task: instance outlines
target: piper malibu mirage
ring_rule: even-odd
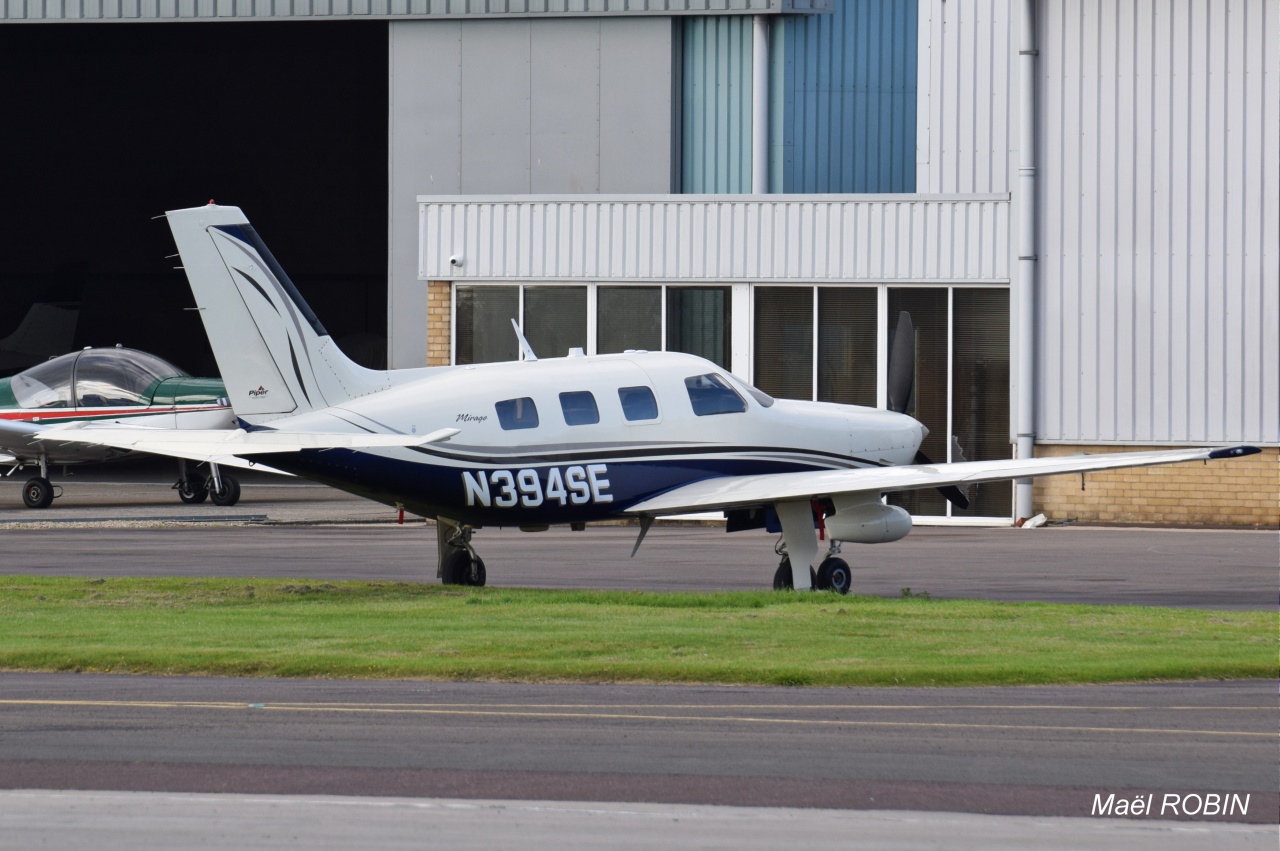
[[[241,428],[233,432],[185,433],[87,426],[55,437],[199,459],[234,454],[437,520],[437,575],[447,584],[484,585],[486,567],[471,545],[472,531],[486,525],[534,529],[623,517],[639,519],[638,547],[655,516],[725,510],[730,529],[759,527],[766,509],[775,509],[783,533],[774,587],[850,589],[849,566],[836,556],[841,542],[881,543],[902,539],[913,525],[908,512],[880,501],[885,492],[935,487],[957,502],[965,498],[957,488],[987,481],[1247,455],[1257,448],[1189,449],[1093,456],[932,464],[918,453],[925,427],[904,413],[914,370],[909,317],[896,336],[889,383],[891,410],[773,399],[707,361],[687,354],[643,352],[537,360],[524,342],[521,362],[380,371],[366,370],[343,355],[238,208],[211,205],[166,214]]]
[[[37,466],[40,473],[23,484],[23,500],[28,508],[47,508],[62,489],[49,482],[49,466],[113,460],[130,454],[116,447],[44,442],[39,438],[57,424],[72,422],[132,423],[171,429],[232,429],[236,422],[221,379],[195,378],[153,354],[117,346],[113,348],[90,348],[49,359],[0,382],[0,464],[13,464],[6,477],[27,466]],[[216,505],[234,506],[241,492],[235,478],[219,473],[215,462],[210,478],[189,470],[181,460],[179,478],[174,487],[184,503],[200,503],[210,496]],[[237,458],[222,458],[223,463],[243,465]]]

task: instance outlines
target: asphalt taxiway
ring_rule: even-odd
[[[1271,847],[1277,816],[1274,683],[1193,683],[992,689],[774,689],[166,678],[0,673],[0,789],[0,837],[32,837],[28,813],[43,812],[18,789],[62,790],[40,800],[62,813],[169,811],[186,830],[217,810],[251,821],[269,796],[298,839],[314,829],[343,801],[375,813],[395,809],[400,827],[428,818],[436,829],[467,832],[462,816],[514,825],[512,838],[471,847],[515,845],[540,823],[565,847],[597,830],[656,830],[675,819],[707,828],[705,847],[729,847],[728,806],[760,847],[796,828],[796,809],[824,815],[802,821],[811,847],[883,835],[882,846],[921,847],[934,832],[948,847],[1173,847],[1190,838],[1226,847]],[[21,508],[17,486],[0,488],[1,572],[92,576],[203,575],[433,581],[434,530],[417,520],[396,525],[394,510],[304,483],[247,477],[242,502],[233,508],[180,505],[164,481],[113,474],[104,482],[86,474],[63,483],[67,494],[44,513]],[[847,548],[858,593],[897,597],[905,587],[931,596],[1272,610],[1278,588],[1275,532],[1068,528],[922,528],[895,545]],[[633,560],[634,528],[609,526],[531,534],[486,528],[475,536],[493,585],[689,590],[766,587],[775,563],[772,536],[691,525],[654,528]],[[1251,795],[1248,815],[1179,822],[1090,818],[1095,794],[1126,796],[1201,793]],[[66,829],[63,846],[98,835]],[[146,846],[126,831],[116,847]]]

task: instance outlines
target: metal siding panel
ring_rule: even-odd
[[[461,24],[404,22],[388,27],[389,102],[388,157],[388,365],[398,368],[426,365],[426,306],[413,271],[418,265],[419,240],[417,236],[416,195],[424,186],[443,195],[460,191],[460,126]]]
[[[751,19],[735,17],[708,17],[684,20],[682,63],[682,191],[689,193],[743,193],[750,191],[751,88]]]
[[[609,193],[670,192],[672,179],[672,26],[668,19],[633,19],[624,21],[601,20],[600,111],[600,191]]]
[[[1016,145],[1016,104],[1014,83],[1017,79],[1014,4],[1008,0],[974,0],[964,3],[921,0],[917,63],[919,83],[917,121],[923,123],[915,132],[916,158],[921,170],[917,178],[917,191],[929,193],[977,192],[982,193],[1009,191],[1011,157]]]
[[[915,191],[916,97],[916,4],[887,0],[842,0],[833,14],[789,19],[781,42],[784,53],[781,106],[784,112],[784,156],[771,164],[783,170],[783,192],[911,192]]]
[[[591,19],[529,22],[529,191],[535,194],[563,193],[580,194],[600,191],[601,21]],[[508,78],[507,86],[519,88],[525,78]]]
[[[470,199],[420,198],[423,254],[419,275],[424,279],[636,280],[705,281],[780,279],[803,281],[1008,282],[1008,258],[1003,258],[990,270],[975,258],[993,238],[986,229],[1008,226],[1007,198],[939,199],[911,196],[900,201],[884,197],[849,200],[799,198],[783,202],[711,197],[682,200],[591,196],[569,199]],[[467,258],[462,268],[448,267],[447,257],[462,252]],[[919,222],[932,219],[937,226],[922,228]],[[921,276],[916,269],[934,270]]]
[[[1041,22],[1041,274],[1038,431],[1042,439],[1066,442],[1276,442],[1277,292],[1278,145],[1274,10],[1263,0],[1226,4],[1195,0],[1133,0],[1111,3],[1045,0]]]
[[[531,101],[530,97],[531,23],[527,21],[493,21],[484,23],[468,22],[463,26],[461,91],[462,115],[461,162],[462,193],[528,192],[530,188]]]

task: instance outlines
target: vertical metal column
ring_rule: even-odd
[[[752,112],[752,174],[751,193],[757,195],[769,193],[769,18],[764,15],[756,15],[753,19]]]
[[[1036,348],[1034,315],[1037,271],[1036,240],[1036,58],[1038,54],[1036,42],[1036,0],[1021,0],[1021,33],[1019,45],[1020,132],[1018,182],[1019,231],[1018,235],[1017,314],[1018,344],[1017,351],[1016,454],[1018,458],[1031,458],[1034,453],[1035,423],[1035,354]],[[1033,478],[1015,480],[1015,519],[1030,517],[1033,513]]]

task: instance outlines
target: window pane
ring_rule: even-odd
[[[755,287],[755,344],[753,384],[772,397],[808,400],[813,399],[813,288],[787,287]]]
[[[658,409],[654,395],[650,388],[646,386],[620,388],[618,392],[624,415],[628,421],[650,420],[658,418]]]
[[[601,287],[597,291],[597,353],[614,353],[632,349],[658,351],[662,350],[661,331],[661,287]]]
[[[955,289],[953,296],[953,430],[965,460],[997,460],[1011,457],[1009,416],[1009,294],[1005,289]],[[954,516],[1010,517],[1012,509],[1012,490],[1009,482],[993,482],[968,487],[969,509],[951,508]],[[962,460],[953,455],[952,461]]]
[[[466,364],[517,360],[519,351],[518,342],[510,321],[519,318],[519,294],[517,286],[457,286],[456,326],[456,364]]]
[[[728,368],[731,350],[730,317],[730,289],[726,287],[702,288],[680,288],[668,287],[667,292],[667,350],[692,354],[709,360],[724,368]]]
[[[818,383],[818,400],[823,401],[875,407],[877,400],[877,292],[872,288],[820,287],[819,292],[818,326],[819,342]]]
[[[501,427],[505,430],[528,429],[537,427],[539,423],[538,413],[532,399],[527,397],[501,401],[494,404]]]
[[[526,286],[524,292],[524,332],[535,354],[540,358],[565,357],[571,348],[587,348],[587,288],[579,286],[564,287],[556,286]]]
[[[914,389],[906,412],[923,423],[930,431],[920,449],[932,461],[941,463],[947,460],[947,411],[948,341],[947,312],[948,291],[943,288],[889,288],[889,350],[892,351],[899,313],[904,310],[910,313],[914,328],[916,347]],[[935,488],[889,494],[889,504],[901,506],[915,516],[946,516],[947,501]]]
[[[712,374],[686,378],[685,383],[694,414],[700,416],[729,413],[740,413],[746,410],[745,402],[728,384],[722,377]]]
[[[559,396],[563,415],[567,425],[595,424],[600,420],[597,406],[593,395],[589,391],[561,392]]]

